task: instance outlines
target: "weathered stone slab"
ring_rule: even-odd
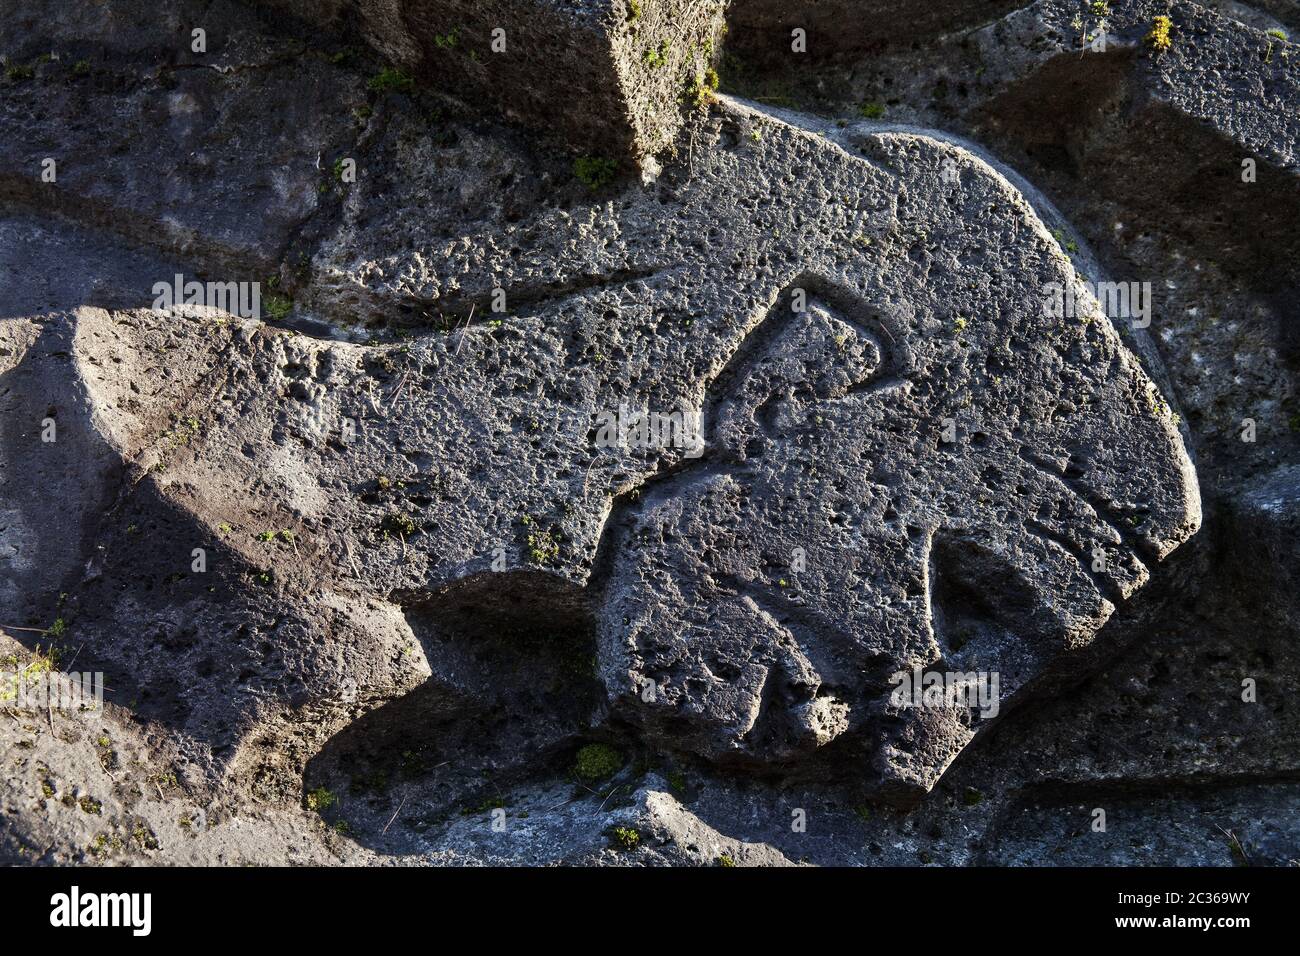
[[[289,0],[281,4],[303,18],[338,26],[352,13],[366,40],[401,69],[431,81],[475,107],[490,107],[515,122],[557,137],[575,152],[634,166],[643,156],[656,154],[670,146],[692,101],[691,89],[704,82],[722,32],[725,0],[360,0],[348,9]]]
[[[927,41],[941,34],[961,31],[993,20],[1023,5],[1017,0],[801,0],[792,3],[781,0],[733,0],[728,11],[729,31],[727,49],[754,65],[790,68],[821,66],[892,48],[905,48],[917,41]]]
[[[876,748],[877,770],[885,781],[927,789],[972,734],[963,715],[890,706],[891,675],[911,667],[997,674],[1006,700],[1086,646],[1117,604],[1145,582],[1149,566],[1195,528],[1198,512],[1191,469],[1176,451],[1161,486],[1177,490],[1155,539],[1148,521],[1162,507],[1113,467],[1154,447],[1178,448],[1173,423],[1153,405],[1139,413],[1141,438],[1113,387],[1134,393],[1136,362],[1109,342],[1115,333],[1105,320],[1045,321],[1023,281],[982,260],[988,279],[969,319],[956,301],[927,300],[919,282],[886,278],[893,268],[887,235],[869,234],[864,256],[885,272],[868,280],[818,267],[793,275],[759,316],[743,346],[706,388],[705,422],[712,455],[706,464],[684,463],[644,489],[622,517],[601,624],[606,682],[615,701],[661,736],[716,759],[787,761],[868,723],[883,731]],[[880,135],[862,144],[890,169],[906,168],[909,181],[926,164],[942,190],[944,153],[908,136]],[[945,193],[959,205],[989,203],[997,176],[964,156],[959,185]],[[966,430],[960,443],[947,448],[939,432],[948,416]],[[1012,240],[1001,256],[1025,266]],[[795,312],[797,289],[807,294],[808,312]],[[895,222],[918,222],[899,202]],[[872,290],[906,289],[902,299]],[[930,220],[952,242],[965,241]]]
[[[248,9],[228,1],[205,5],[185,3],[159,13],[153,5],[113,4],[111,16],[97,5],[65,4],[42,15],[38,30],[20,33],[4,51],[9,65],[0,80],[0,196],[2,202],[112,228],[126,240],[184,256],[191,272],[209,270],[222,280],[258,280],[278,271],[307,220],[328,206],[333,160],[355,142],[372,98],[363,75],[330,62],[325,54],[291,38],[252,31]],[[27,11],[0,10],[22,23]],[[192,31],[203,30],[200,53]],[[150,304],[144,284],[139,305]]]
[[[1290,814],[1295,729],[1285,702],[1296,668],[1294,333],[1297,57],[1264,17],[1233,3],[1114,3],[1106,52],[1083,48],[1097,6],[1045,0],[936,47],[937,72],[907,45],[978,21],[895,5],[876,14],[892,36],[880,49],[842,22],[842,49],[810,84],[879,71],[907,89],[887,106],[893,129],[856,122],[869,95],[843,99],[844,131],[726,101],[681,139],[681,160],[644,188],[580,183],[567,158],[472,114],[480,103],[424,57],[453,48],[440,24],[388,32],[397,70],[426,76],[471,105],[368,89],[368,54],[322,52],[239,24],[234,3],[50,7],[0,1],[6,21],[2,161],[0,242],[0,625],[1,657],[49,644],[110,675],[111,712],[4,720],[0,859],[92,862],[94,842],[148,825],[164,842],[114,854],[213,861],[366,860],[370,848],[428,862],[714,862],[1025,862],[1055,848],[1070,862],[1229,862],[1228,828],[1256,863],[1294,858]],[[388,344],[328,342],[193,310],[145,312],[153,284],[199,267],[263,273],[290,264],[300,319],[365,320]],[[1070,317],[1041,312],[1044,287],[1101,271],[1101,262],[1168,285],[1154,323],[1177,391],[1160,392],[1086,294]],[[344,797],[356,844],[298,808],[319,781],[341,792],[362,758],[403,776],[403,787]],[[895,675],[997,675],[986,709],[898,699]],[[574,803],[571,752],[592,737],[618,743],[626,768]],[[1034,187],[909,122],[961,130],[1025,174],[1069,214],[1040,221]],[[1197,488],[1179,432],[1191,436],[1224,520],[1162,566],[1199,523]],[[961,764],[946,770],[999,712],[1052,696]],[[195,803],[254,810],[220,835],[188,832]],[[865,778],[870,797],[931,797],[910,815],[854,814]],[[1113,839],[1068,842],[1096,805],[1115,809]],[[654,850],[603,849],[605,823],[639,827]],[[790,800],[817,813],[817,843],[789,831]],[[510,832],[498,835],[478,808],[510,798]],[[340,2],[313,22],[357,27],[358,5]],[[1278,334],[1251,327],[1261,297],[1277,304]],[[187,50],[194,16],[206,17],[211,56]],[[1171,48],[1150,47],[1151,18],[1173,16]],[[38,179],[45,155],[59,156],[61,195]],[[1080,686],[1078,680],[1135,635],[1139,641]],[[332,172],[341,156],[360,160],[356,184]],[[510,793],[510,776],[523,766],[536,783]],[[1244,157],[1259,160],[1258,182],[1239,179]],[[640,408],[669,426],[638,433]],[[103,801],[103,817],[76,805],[82,794]]]
[[[431,236],[380,176],[371,183],[385,205],[368,210],[363,190],[350,207],[369,227],[346,223],[330,246],[340,288],[351,256],[365,263],[371,302],[453,304],[460,328],[383,346],[325,342],[251,326],[119,313],[111,339],[90,331],[110,320],[78,317],[75,348],[97,429],[111,431],[135,482],[99,535],[109,562],[69,591],[79,631],[95,634],[95,659],[146,674],[171,665],[143,654],[133,621],[153,620],[163,641],[182,620],[220,616],[183,639],[186,663],[210,680],[187,683],[183,711],[150,710],[244,767],[271,714],[307,708],[321,733],[429,678],[423,704],[394,712],[450,719],[481,712],[486,688],[514,686],[454,663],[473,646],[504,665],[511,653],[490,638],[515,628],[566,631],[592,643],[609,707],[657,748],[689,751],[714,761],[792,767],[835,742],[884,793],[924,793],[982,724],[965,707],[897,704],[893,674],[914,669],[997,674],[990,711],[1015,703],[1042,677],[1082,666],[1096,631],[1200,521],[1195,479],[1168,410],[1109,322],[1093,308],[1065,320],[1045,312],[1044,288],[1076,280],[1071,266],[1027,203],[999,174],[964,150],[918,134],[859,132],[843,142],[731,103],[698,133],[693,165],[657,184],[566,209],[540,209],[491,233],[475,222],[461,238]],[[676,414],[685,432],[602,442],[601,424],[625,408]],[[139,396],[128,387],[141,356],[161,346],[190,386]],[[215,643],[246,648],[241,664],[204,671]],[[506,626],[483,615],[500,588],[519,597]],[[548,713],[527,681],[507,697],[521,712]],[[249,595],[201,611],[205,584]],[[216,577],[189,573],[190,553],[207,543]],[[414,281],[401,273],[410,260],[451,266]],[[147,564],[119,558],[160,533]],[[173,575],[169,595],[144,598],[147,582]],[[541,735],[552,742],[582,719],[577,712]],[[258,634],[277,650],[257,664]],[[513,308],[492,314],[494,287]],[[563,699],[593,676],[578,669]]]
[[[1235,4],[1135,2],[1103,4],[1039,0],[980,28],[920,36],[917,48],[894,48],[817,68],[811,59],[785,57],[757,75],[739,77],[740,89],[859,123],[864,111],[888,123],[949,130],[982,145],[1049,197],[1062,213],[1059,239],[1082,273],[1150,284],[1153,291],[1150,343],[1134,328],[1137,348],[1159,348],[1168,380],[1163,387],[1196,438],[1201,471],[1234,481],[1296,453],[1296,369],[1300,360],[1295,305],[1300,284],[1294,224],[1300,220],[1300,174],[1295,147],[1300,135],[1294,103],[1300,96],[1300,54],[1278,27]],[[1169,46],[1159,50],[1149,38],[1157,17],[1170,16]],[[1269,438],[1252,444],[1240,440],[1246,418]]]

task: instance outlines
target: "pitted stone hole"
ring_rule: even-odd
[[[431,594],[394,594],[433,672],[423,685],[367,714],[334,736],[309,763],[304,778],[304,793],[320,786],[341,787],[354,794],[372,795],[398,783],[434,784],[437,770],[452,762],[541,770],[589,723],[602,695],[597,677],[594,623],[584,590],[556,576],[536,571],[478,573]]]
[[[557,576],[537,571],[485,572],[461,580],[430,596],[396,596],[436,675],[441,661],[450,652],[458,662],[471,661],[483,670],[479,677],[497,683],[547,687],[570,678],[594,678],[595,637],[593,620],[584,590]]]
[[[1032,661],[1048,655],[1050,639],[1040,599],[1029,582],[1003,557],[973,541],[940,532],[932,538],[928,576],[930,616],[933,635],[947,664],[963,669],[999,670],[1004,690],[1018,684],[1035,671]]]

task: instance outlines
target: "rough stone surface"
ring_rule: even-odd
[[[631,42],[661,29],[669,5],[582,5],[578,24],[555,28],[554,3],[467,9],[451,46],[440,5],[295,5],[319,30],[233,4],[122,5],[64,4],[47,17],[9,8],[0,118],[0,664],[13,671],[103,671],[110,689],[103,712],[7,710],[0,724],[0,857],[9,862],[351,863],[648,865],[1289,863],[1300,857],[1294,810],[1298,728],[1285,700],[1296,675],[1294,357],[1289,347],[1297,206],[1294,48],[1264,33],[1284,12],[1173,3],[1174,46],[1159,54],[1143,41],[1159,4],[1115,4],[1106,52],[1080,52],[1072,2],[862,8],[890,39],[844,29],[834,56],[803,61],[758,56],[743,35],[767,6],[735,3],[728,76],[753,98],[699,96],[671,150],[638,181],[584,182],[534,120],[571,112],[550,84],[583,74],[558,68],[494,99],[451,86],[439,55],[473,49],[499,12],[573,50]],[[996,715],[963,706],[901,706],[894,675],[997,673]],[[176,276],[264,283],[260,320],[199,305],[153,308],[153,285]],[[608,103],[681,104],[681,63],[661,74],[621,72],[617,96],[583,108],[625,118],[638,156],[658,134]],[[1160,290],[1149,331],[1109,316],[1080,282],[1151,278]],[[681,441],[607,442],[610,414],[675,413]],[[392,65],[432,80],[428,88],[373,89],[370,80]],[[1080,289],[1076,315],[1043,310],[1052,282]],[[790,17],[825,17],[832,4],[794,5]],[[205,55],[188,46],[195,23],[209,33]],[[1106,835],[1088,827],[1097,806],[1113,821]],[[350,47],[359,29],[387,59]],[[1258,181],[1240,181],[1242,157],[1257,160]]]
[[[771,62],[798,55],[819,66],[873,54],[892,47],[906,47],[941,34],[960,31],[994,20],[1024,5],[1020,0],[897,0],[887,3],[861,2],[857,0],[811,0],[794,4],[777,0],[732,0],[728,11],[729,35],[728,50],[740,56]]]
[[[1300,139],[1294,104],[1300,93],[1300,60],[1294,46],[1228,15],[1190,3],[1115,3],[1105,19],[1106,51],[1092,49],[1104,19],[1067,0],[1039,0],[987,26],[932,39],[922,50],[887,53],[854,64],[809,71],[790,58],[753,78],[740,68],[732,72],[746,94],[856,122],[867,108],[887,123],[943,128],[985,145],[1035,185],[1063,213],[1062,242],[1085,275],[1153,283],[1155,314],[1151,331],[1190,429],[1202,471],[1239,478],[1277,465],[1278,455],[1294,455],[1299,407],[1294,389],[1296,246],[1294,223],[1300,218],[1300,172],[1294,146]],[[1146,42],[1154,17],[1167,11],[1173,20],[1170,50],[1157,52]],[[1239,437],[1244,418],[1252,418],[1270,438],[1244,446]],[[1256,182],[1241,182],[1246,158],[1256,163]]]
[[[7,78],[0,109],[0,194],[8,206],[28,206],[107,226],[128,239],[182,254],[191,271],[220,271],[224,279],[255,281],[294,260],[294,236],[329,197],[319,188],[331,176],[328,164],[355,138],[359,111],[372,97],[359,74],[331,66],[325,51],[307,49],[301,41],[255,32],[245,9],[233,3],[216,3],[201,16],[178,7],[157,17],[135,5],[112,5],[121,19],[86,16],[97,4],[69,4],[41,14],[6,54],[9,66],[29,66],[31,79]],[[33,23],[25,4],[6,2],[0,11],[7,23]],[[208,32],[205,53],[192,52],[189,28],[200,21]],[[64,41],[56,61],[38,39],[46,29]],[[265,127],[274,116],[281,134],[268,138]]]
[[[392,0],[320,4],[298,0],[270,0],[303,20],[342,32],[354,28],[389,61],[477,106],[490,106],[515,122],[554,135],[578,153],[635,163],[670,146],[680,128],[689,87],[703,83],[721,33],[725,0]]]

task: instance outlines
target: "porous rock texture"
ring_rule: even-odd
[[[728,21],[731,32],[728,49],[733,55],[751,58],[780,60],[790,55],[799,55],[821,66],[838,61],[846,62],[893,47],[908,47],[944,34],[958,33],[997,19],[1023,5],[1016,0],[899,0],[893,3],[862,3],[851,0],[807,0],[796,5],[778,0],[731,0]]]
[[[636,164],[670,146],[681,124],[683,91],[702,84],[713,62],[724,23],[725,0],[501,0],[263,0],[268,4],[341,37],[361,35],[400,71],[410,71],[411,76],[388,74],[389,82],[405,83],[416,77],[438,83],[474,104],[492,108],[514,121],[552,136],[570,149],[594,157]]]
[[[9,0],[0,122],[0,638],[7,672],[102,671],[108,688],[103,711],[10,709],[0,726],[0,856],[11,862],[799,863],[1283,862],[1296,858],[1295,721],[1280,699],[1296,671],[1293,527],[1297,496],[1289,324],[1297,201],[1292,47],[1239,17],[1175,2],[1172,49],[1146,42],[1155,4],[1111,4],[1107,51],[1083,53],[1097,4],[937,4],[916,17],[862,3],[878,21],[907,23],[908,43],[844,43],[825,60],[759,55],[740,37],[765,5],[737,0],[723,74],[746,99],[679,82],[707,65],[704,4],[293,4],[296,20],[260,4],[113,5],[67,3],[49,14]],[[672,88],[629,69],[590,115],[630,131],[611,156],[649,157],[641,177],[597,177],[534,121],[571,114],[560,90],[589,51],[636,29],[667,31]],[[506,33],[526,73],[551,57],[554,68],[481,94],[483,77],[452,83],[436,57],[488,37],[497,18],[547,26]],[[174,278],[261,283],[261,316],[156,300]],[[997,675],[996,695],[981,702],[900,700],[902,674]],[[1159,280],[1151,328],[1105,312],[1084,283],[1131,277]],[[674,414],[679,441],[604,441],[609,415]],[[958,103],[931,93],[967,58],[1000,65],[970,72]],[[1063,316],[1044,301],[1069,286],[1078,306]],[[900,80],[868,111],[886,63]],[[1121,823],[1088,839],[1095,806]],[[839,21],[826,4],[807,3],[808,24]]]

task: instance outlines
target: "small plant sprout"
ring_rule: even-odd
[[[291,530],[281,530],[279,531],[263,531],[256,535],[256,539],[261,542],[266,542],[281,541],[285,543],[292,543],[295,538]]]
[[[663,67],[667,62],[669,53],[671,49],[669,41],[665,38],[658,47],[647,49],[644,55],[644,59],[647,65],[653,69],[658,69]]]
[[[694,77],[687,86],[687,97],[691,105],[701,109],[708,106],[716,99],[715,93],[720,83],[718,73],[714,69],[710,68]]]
[[[1151,31],[1146,37],[1147,41],[1156,52],[1165,52],[1172,47],[1171,31],[1173,25],[1172,20],[1169,16],[1163,15],[1154,18]]]
[[[574,163],[574,176],[587,187],[590,191],[595,192],[610,184],[615,179],[618,169],[617,161],[603,157],[589,156],[584,156],[576,159]]]
[[[291,299],[281,295],[271,294],[263,298],[263,307],[266,314],[272,321],[283,321],[293,310],[293,303]]]
[[[306,806],[309,811],[323,813],[335,805],[338,800],[336,795],[322,785],[311,791],[306,796]]]
[[[609,778],[619,771],[624,763],[622,755],[612,747],[605,744],[596,743],[584,746],[577,753],[573,770],[574,777],[581,783],[592,784]]]
[[[368,85],[370,90],[381,93],[396,92],[411,92],[414,88],[414,81],[409,75],[400,70],[389,68],[384,70],[369,80]]]
[[[387,513],[381,523],[380,529],[385,539],[391,534],[409,537],[417,531],[417,525],[410,515],[398,511]]]
[[[629,852],[637,849],[640,843],[640,833],[634,828],[618,826],[611,829],[609,833],[611,848],[618,849]]]

